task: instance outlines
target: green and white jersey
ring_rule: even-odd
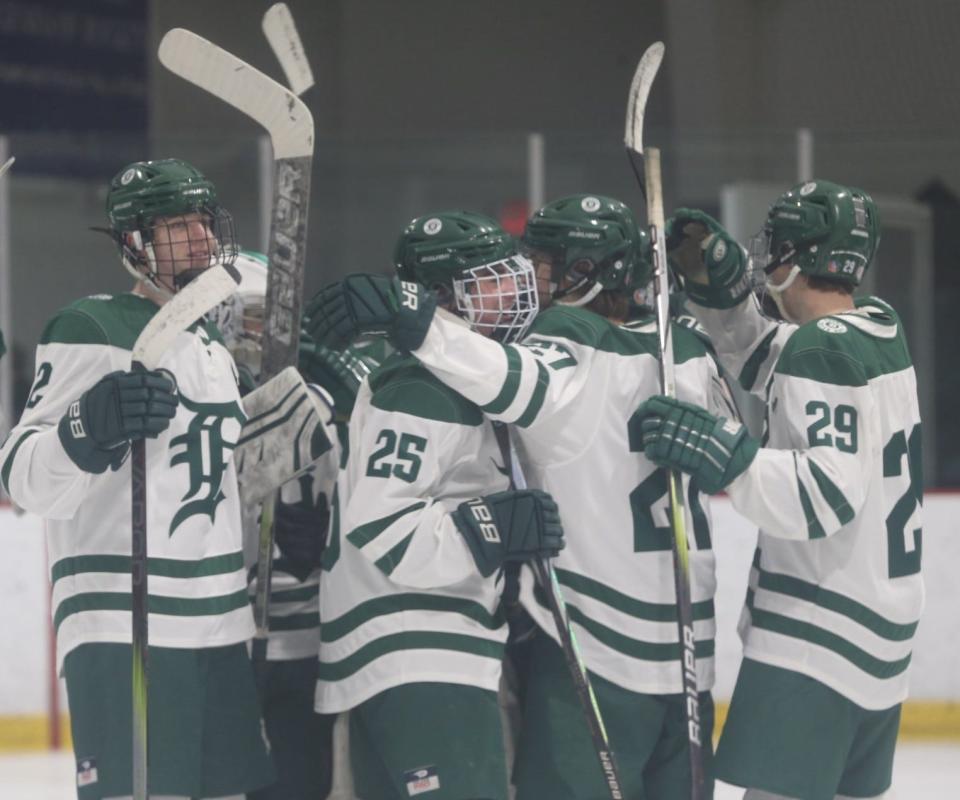
[[[633,692],[659,694],[682,692],[682,675],[665,472],[646,459],[640,443],[629,440],[628,423],[642,402],[660,391],[656,326],[651,316],[619,326],[587,310],[556,305],[539,315],[522,345],[500,345],[438,314],[416,356],[438,378],[478,404],[487,416],[514,424],[518,453],[530,486],[548,491],[559,505],[567,546],[553,561],[588,670]],[[714,555],[711,548],[709,500],[684,478],[698,677],[701,690],[710,689],[714,680]],[[722,396],[717,369],[705,343],[686,327],[672,326],[679,397],[730,414]],[[521,574],[521,600],[543,630],[557,639],[554,621],[534,590],[532,570],[525,568]]]
[[[761,315],[753,299],[728,312],[697,309],[699,319],[713,335],[718,349],[745,388],[767,396],[765,444],[750,467],[726,489],[736,509],[761,527],[741,631],[746,657],[810,675],[866,709],[883,709],[905,700],[913,637],[925,598],[921,573],[921,429],[915,376],[903,332],[894,309],[874,297],[857,301],[854,311],[823,317],[800,326],[775,323]]]
[[[131,642],[131,477],[129,463],[97,475],[81,471],[63,451],[56,428],[69,405],[107,373],[131,368],[131,351],[137,336],[159,307],[137,294],[87,297],[60,311],[46,327],[36,353],[37,375],[22,417],[0,450],[0,480],[16,504],[45,518],[52,587],[52,606],[59,665],[71,650],[84,642]],[[150,644],[175,648],[206,648],[242,642],[253,635],[242,553],[240,509],[232,452],[244,421],[233,362],[213,326],[196,324],[179,335],[159,365],[176,376],[180,400],[176,415],[161,436],[146,441]]]
[[[497,692],[507,628],[500,606],[501,579],[480,576],[468,546],[450,516],[460,503],[475,497],[505,490],[509,486],[492,427],[478,408],[435,379],[411,357],[393,355],[361,384],[349,426],[349,458],[338,479],[321,584],[321,638],[316,703],[318,712],[333,713],[350,709],[388,688],[410,683],[435,682],[462,684]]]
[[[279,661],[316,658],[319,648],[319,587],[321,570],[317,568],[302,580],[291,572],[289,563],[275,546],[272,567],[269,614],[269,634],[267,639],[266,656],[267,661]],[[335,426],[333,404],[327,393],[311,385],[323,401],[327,411],[324,423],[328,446],[309,470],[281,487],[280,495],[283,502],[292,504],[308,502],[315,506],[330,507],[337,477],[341,452]],[[250,602],[254,602],[257,583],[256,577],[259,548],[259,525],[260,503],[251,508],[244,508],[244,553],[249,585]]]

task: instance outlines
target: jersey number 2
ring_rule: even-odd
[[[907,438],[905,431],[897,431],[883,449],[883,470],[885,478],[902,476],[904,458],[906,462],[909,484],[905,492],[894,505],[886,519],[888,550],[888,574],[891,579],[914,574],[920,572],[922,547],[922,527],[917,527],[908,533],[906,526],[914,512],[922,506],[922,496],[921,425],[916,423]],[[912,539],[912,547],[907,548],[908,536]]]
[[[399,436],[394,430],[384,429],[379,434],[375,443],[379,446],[369,458],[366,471],[366,476],[388,478],[392,475],[411,484],[417,479],[422,464],[420,456],[424,453],[428,442],[425,438],[402,432]]]

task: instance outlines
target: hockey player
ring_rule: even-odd
[[[45,518],[50,561],[58,667],[66,679],[77,768],[78,797],[85,800],[131,795],[131,479],[126,460],[131,440],[146,438],[150,649],[149,785],[152,796],[219,797],[241,794],[273,781],[273,770],[263,741],[253,675],[245,643],[254,634],[243,564],[237,481],[231,454],[244,421],[232,360],[214,326],[199,321],[178,336],[156,371],[131,371],[131,347],[142,329],[164,303],[204,269],[236,258],[230,215],[219,205],[213,184],[188,163],[171,159],[129,164],[110,183],[105,207],[123,264],[138,280],[131,293],[85,297],[58,312],[45,328],[36,353],[37,375],[23,415],[0,451],[0,478],[15,503]]]
[[[302,334],[298,367],[328,413],[323,426],[323,442],[317,442],[317,431],[312,437],[317,450],[323,451],[308,471],[283,486],[275,512],[274,536],[278,552],[273,562],[270,598],[269,636],[265,642],[254,641],[253,658],[267,738],[277,769],[277,783],[250,794],[250,800],[288,800],[292,798],[324,798],[330,793],[332,773],[332,729],[335,717],[314,713],[319,643],[319,568],[329,520],[329,507],[342,454],[335,419],[348,419],[360,381],[376,365],[367,357],[361,358],[316,346]],[[242,393],[252,391],[260,380],[267,271],[266,258],[257,252],[241,251],[235,264],[243,278],[236,294],[216,311],[215,320],[237,365]],[[249,570],[251,601],[256,589],[256,561],[258,556],[260,503],[244,509],[244,558]]]
[[[671,220],[668,243],[686,280],[692,308],[713,337],[721,358],[744,387],[766,399],[766,427],[763,442],[752,439],[741,427],[694,406],[661,398],[650,400],[641,414],[647,456],[692,474],[707,492],[725,489],[735,508],[761,527],[740,629],[745,653],[717,756],[717,777],[748,788],[746,797],[827,800],[837,797],[877,798],[888,789],[913,636],[923,604],[921,564],[921,431],[915,377],[900,321],[892,307],[875,298],[854,299],[853,293],[874,255],[881,231],[876,206],[865,192],[821,180],[796,186],[773,203],[755,249],[754,269],[764,269],[766,284],[786,321],[778,323],[762,316],[752,292],[746,257],[720,226],[703,213],[680,209]]]
[[[491,342],[431,312],[420,289],[414,303],[382,303],[380,294],[356,296],[348,282],[330,300],[331,317],[341,325],[379,324],[393,329],[394,342],[407,348],[434,376],[474,402],[488,417],[513,424],[528,482],[557,496],[568,545],[554,562],[584,659],[589,668],[627,798],[673,799],[689,793],[688,752],[665,473],[644,457],[631,420],[640,403],[658,391],[657,333],[651,313],[627,324],[633,287],[649,282],[651,267],[642,252],[643,238],[628,207],[615,199],[592,195],[574,195],[550,203],[530,218],[521,242],[540,271],[549,275],[551,307],[539,315],[521,345]],[[608,792],[559,646],[554,623],[527,569],[522,571],[521,598],[542,632],[528,647],[523,722],[514,775],[519,800],[608,798]],[[690,563],[698,663],[702,739],[709,767],[712,720],[714,563],[706,504],[694,482],[684,481],[692,533]],[[679,392],[690,401],[725,409],[714,363],[701,339],[679,325],[673,331]]]
[[[436,380],[411,357],[395,353],[361,385],[349,426],[349,459],[339,478],[321,588],[321,638],[317,709],[326,714],[350,709],[350,748],[357,795],[365,800],[393,800],[427,792],[440,800],[505,800],[508,791],[497,695],[507,628],[500,607],[500,570],[506,563],[555,554],[564,544],[554,501],[542,491],[511,491],[493,431],[479,407]],[[434,296],[418,295],[415,280],[436,289],[436,302],[462,319],[456,323],[486,336],[508,340],[523,333],[537,309],[532,266],[516,252],[516,244],[492,220],[475,213],[454,210],[413,219],[401,236],[394,254],[399,276],[411,290],[405,302],[434,304]]]

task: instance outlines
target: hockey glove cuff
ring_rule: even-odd
[[[418,283],[400,280],[396,278],[393,285],[397,306],[396,318],[390,333],[390,342],[399,350],[405,352],[413,352],[421,346],[426,336],[436,309],[436,299],[434,294]]]
[[[136,370],[129,372],[113,372],[103,377],[77,400],[72,403],[58,425],[58,435],[65,452],[80,469],[97,475],[109,468],[117,470],[125,458],[129,442],[137,439],[154,438],[167,428],[176,411],[179,400],[171,373],[159,370],[152,371]]]
[[[564,547],[563,532],[556,503],[548,493],[536,490],[506,491],[474,499],[460,504],[452,514],[453,521],[469,546],[481,576],[489,577],[506,562],[524,562],[543,557],[552,558]]]
[[[642,404],[630,421],[630,438],[632,443],[642,443],[645,455],[659,466],[680,470],[693,476],[703,491],[711,495],[722,490],[750,466],[759,448],[759,442],[750,436],[743,425],[736,421],[716,416],[701,407],[662,396],[654,396]]]
[[[680,207],[667,223],[666,238],[669,263],[686,278],[684,288],[692,301],[706,307],[722,309],[736,307],[752,290],[746,252],[715,219],[700,211]]]

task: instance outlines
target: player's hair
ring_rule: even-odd
[[[812,289],[823,292],[832,292],[852,296],[855,286],[846,282],[834,280],[822,276],[806,275],[808,286]]]

